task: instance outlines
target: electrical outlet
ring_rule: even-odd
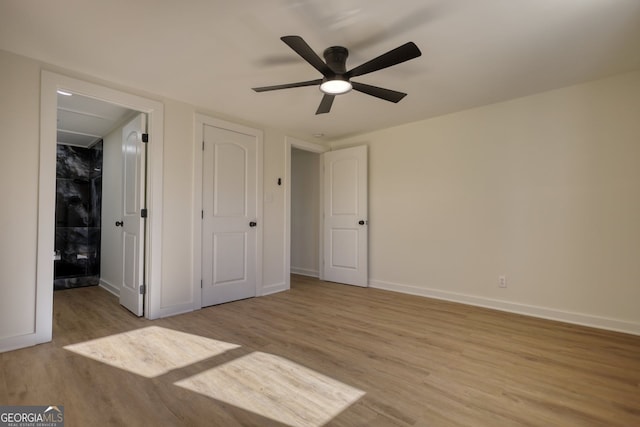
[[[507,286],[506,276],[504,275],[500,275],[498,278],[498,284],[500,288],[506,288]]]

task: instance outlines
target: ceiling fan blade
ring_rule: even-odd
[[[383,69],[415,58],[421,56],[421,51],[412,41],[405,44],[373,59],[349,71],[344,76],[348,78],[359,76]]]
[[[280,39],[297,53],[324,76],[332,76],[334,73],[327,65],[311,48],[300,36],[284,36]]]
[[[328,113],[330,110],[335,97],[335,95],[333,95],[325,94],[322,99],[320,104],[316,112],[316,115],[321,114]]]
[[[351,83],[354,90],[391,102],[397,103],[407,95],[406,93],[399,92],[375,86],[354,82],[352,81]]]
[[[261,92],[275,90],[292,88],[308,86],[319,85],[322,83],[322,79],[312,80],[308,81],[293,83],[262,87],[252,88],[255,92]]]

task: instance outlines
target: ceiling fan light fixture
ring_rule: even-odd
[[[323,52],[324,62],[300,36],[290,35],[281,37],[282,41],[286,44],[311,66],[321,73],[323,77],[318,79],[292,83],[252,88],[256,92],[260,92],[318,85],[320,90],[324,94],[315,115],[329,113],[336,95],[345,94],[353,90],[387,101],[397,103],[408,94],[376,86],[355,82],[351,83],[349,79],[364,75],[396,65],[421,56],[419,48],[412,42],[408,42],[349,70],[346,69],[346,62],[349,52],[347,48],[340,46],[331,46]]]
[[[324,82],[320,85],[320,90],[324,93],[330,95],[337,95],[346,93],[352,90],[352,86],[350,82],[346,80],[340,79],[331,79],[333,80],[328,80]]]

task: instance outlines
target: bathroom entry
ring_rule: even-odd
[[[54,286],[56,290],[98,285],[119,296],[123,305],[138,315],[142,315],[142,299],[139,295],[144,263],[144,233],[140,210],[144,207],[144,152],[141,135],[146,132],[145,115],[104,101],[79,95],[59,92],[57,115],[56,228],[54,266]],[[136,296],[132,298],[128,291],[127,286],[135,288]],[[125,217],[133,209],[136,221]]]
[[[57,143],[55,239],[54,274],[54,290],[95,285],[99,285],[100,263],[100,239],[102,187],[102,139],[88,147],[73,146]]]

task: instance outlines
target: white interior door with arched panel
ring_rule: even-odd
[[[324,241],[323,280],[366,287],[368,283],[368,205],[367,146],[360,146],[332,151],[323,154],[324,174],[324,201],[323,236]]]
[[[201,124],[202,148],[201,271],[201,307],[253,297],[260,294],[261,278],[261,256],[262,238],[261,210],[262,133],[256,130],[212,119],[205,119]]]
[[[145,214],[146,178],[146,151],[143,136],[146,132],[146,116],[141,113],[124,126],[122,139],[123,167],[122,175],[123,185],[123,209],[121,222],[115,224],[122,227],[122,263],[123,267],[119,298],[120,304],[139,317],[144,314],[144,278],[145,234]]]

